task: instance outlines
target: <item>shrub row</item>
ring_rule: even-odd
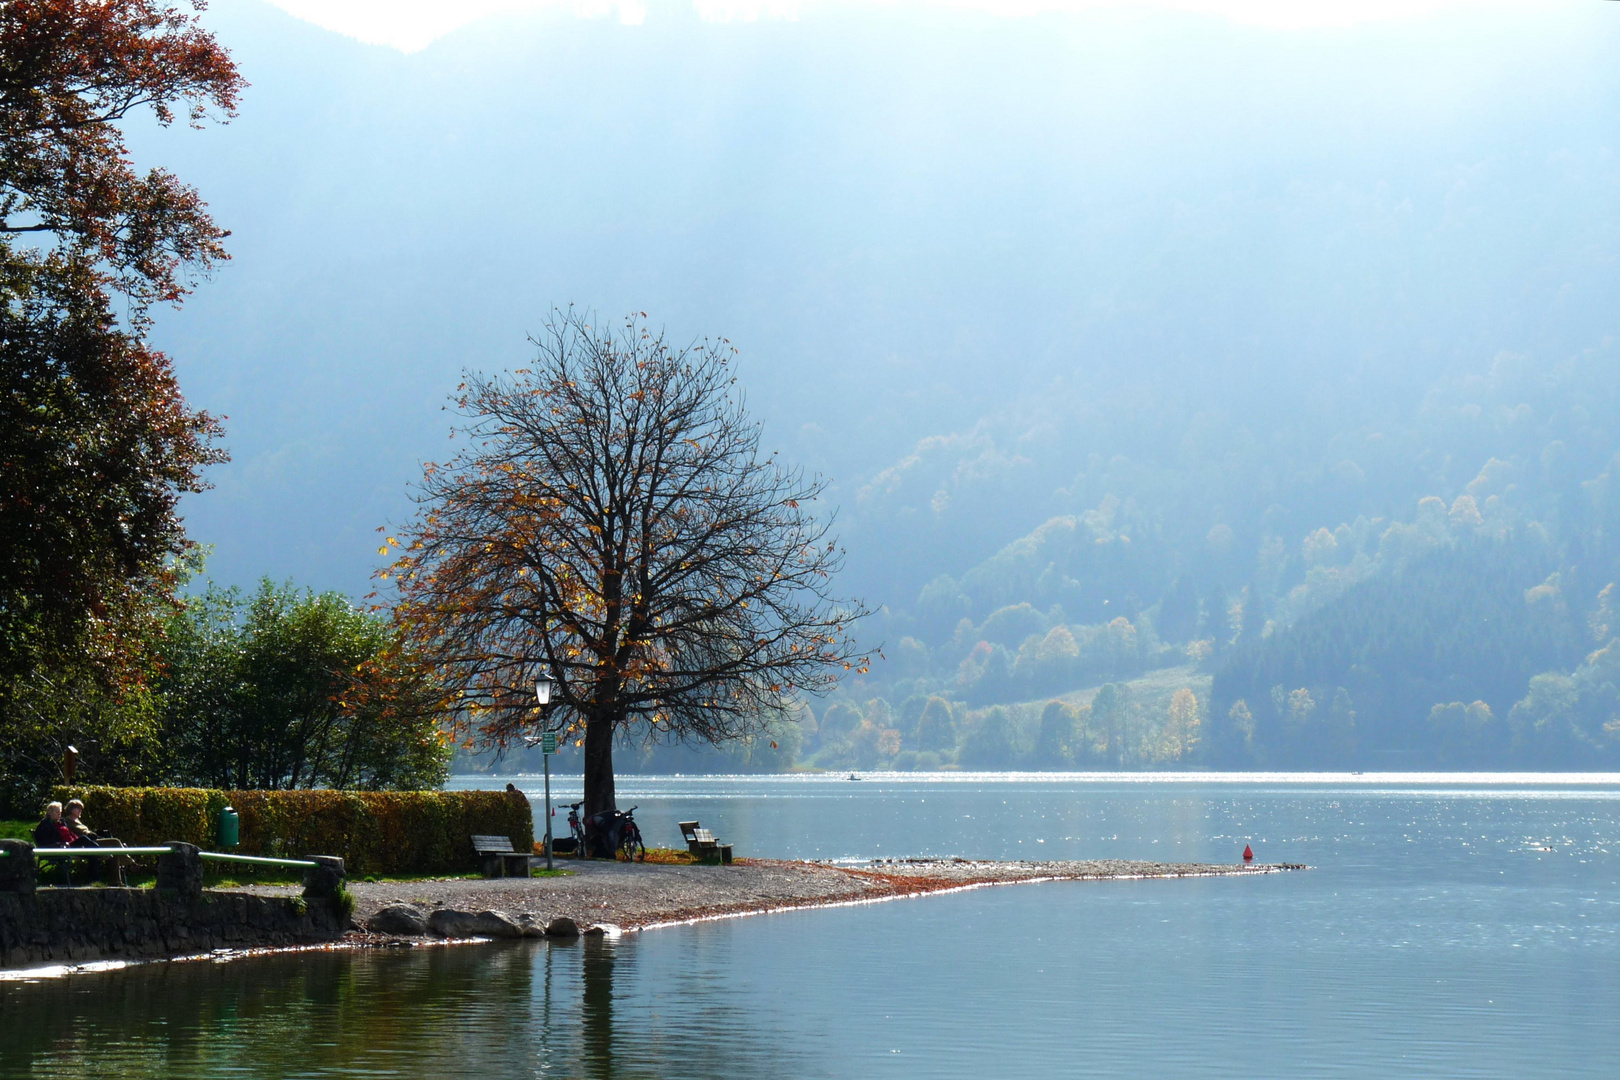
[[[150,845],[177,839],[218,851],[217,824],[219,810],[230,804],[240,816],[240,842],[234,851],[241,854],[292,857],[335,855],[343,857],[350,875],[407,875],[466,872],[477,865],[470,838],[473,834],[508,835],[515,851],[532,850],[534,822],[526,797],[493,791],[360,792],[327,790],[231,791],[190,788],[134,788],[59,786],[50,797],[63,802],[76,797],[85,803],[84,821],[100,833],[116,837],[129,845]]]

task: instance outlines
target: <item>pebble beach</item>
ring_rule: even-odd
[[[587,861],[563,861],[564,875],[529,878],[420,880],[404,882],[350,882],[358,927],[377,926],[382,937],[406,937],[377,919],[379,912],[406,904],[430,918],[436,912],[472,915],[491,912],[506,919],[485,920],[486,933],[499,937],[502,925],[530,928],[531,937],[559,916],[584,929],[603,925],[627,932],[671,924],[791,909],[890,900],[964,888],[1045,882],[1258,875],[1303,868],[1287,864],[1218,864],[1107,860],[1067,861],[980,861],[961,859],[882,860],[852,865],[748,858],[727,866]],[[456,926],[458,920],[442,917],[433,923],[441,929]]]

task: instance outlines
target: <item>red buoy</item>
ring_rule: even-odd
[[[1242,857],[1244,862],[1248,863],[1252,862],[1254,858],[1254,854],[1251,847],[1246,844]]]

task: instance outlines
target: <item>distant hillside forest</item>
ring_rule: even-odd
[[[1109,466],[1134,481],[1103,492],[1092,512],[1057,516],[961,575],[934,578],[908,608],[884,607],[866,630],[885,647],[871,670],[760,740],[720,751],[636,744],[620,754],[624,766],[649,771],[768,771],[794,767],[932,769],[1262,768],[1267,769],[1620,769],[1620,592],[1620,364],[1608,349],[1545,370],[1515,357],[1498,359],[1488,375],[1441,383],[1402,421],[1355,433],[1327,433],[1314,472],[1299,455],[1213,463],[1201,476]],[[1346,501],[1363,509],[1346,520],[1301,521],[1301,507]],[[1227,507],[1225,519],[1199,528],[1184,496],[1196,480],[1200,507]]]

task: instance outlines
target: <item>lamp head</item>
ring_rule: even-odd
[[[549,676],[541,676],[536,684],[536,696],[538,704],[543,707],[550,704],[555,683]]]

